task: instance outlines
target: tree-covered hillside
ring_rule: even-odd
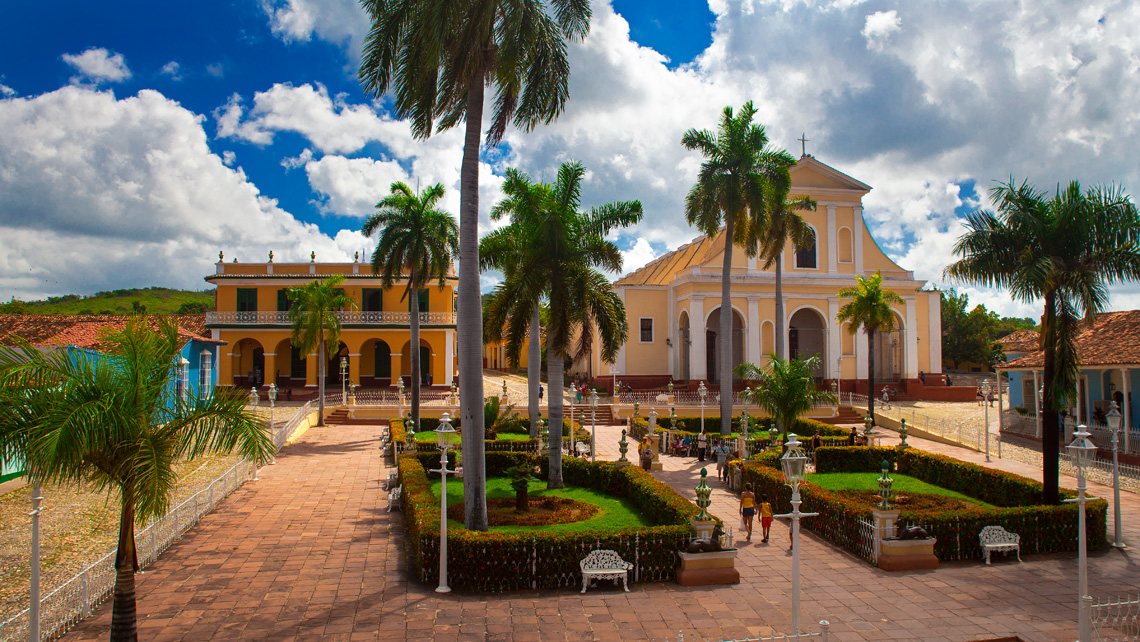
[[[149,314],[162,314],[177,313],[182,314],[203,313],[215,309],[215,290],[187,291],[156,287],[137,289],[122,289],[85,296],[72,294],[58,297],[50,297],[46,300],[24,302],[14,299],[0,304],[0,314],[125,314],[135,312],[145,312]]]

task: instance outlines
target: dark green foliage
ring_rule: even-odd
[[[808,418],[798,418],[791,431],[802,437],[810,437],[817,429],[822,437],[832,437],[847,436],[851,431]],[[678,429],[683,433],[690,433],[693,437],[700,433],[701,426],[701,417],[677,417]],[[751,417],[752,433],[755,437],[762,438],[767,436],[767,428],[770,424],[771,417]],[[639,438],[643,435],[648,426],[648,422],[643,416],[633,420],[630,433]],[[715,435],[720,432],[720,417],[706,417],[704,421],[706,434]],[[659,430],[669,429],[669,416],[658,418],[657,426]],[[740,417],[733,416],[730,433],[737,433],[740,428]]]

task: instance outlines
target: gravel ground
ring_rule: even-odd
[[[41,591],[44,596],[116,547],[120,499],[116,491],[99,492],[84,488],[44,487],[41,520]],[[31,528],[30,507],[31,489],[28,485],[0,496],[0,621],[4,621],[27,607],[30,571]],[[176,468],[180,481],[175,493],[174,505],[204,488],[238,461],[238,456],[228,454],[201,457],[191,462],[180,463]]]

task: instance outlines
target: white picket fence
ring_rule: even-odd
[[[819,620],[818,629],[813,630],[809,625],[809,631],[799,633],[775,632],[768,636],[729,639],[721,637],[717,638],[711,638],[697,634],[686,637],[683,632],[679,632],[675,638],[668,636],[660,638],[661,642],[712,642],[716,641],[723,642],[780,642],[806,640],[817,640],[821,642],[829,642],[830,636],[830,623],[826,620]],[[657,642],[658,638],[648,638],[648,642]]]
[[[1133,597],[1129,595],[1122,598],[1091,604],[1091,617],[1093,624],[1095,639],[1100,642],[1140,642],[1140,596]]]
[[[254,476],[254,465],[247,460],[242,459],[203,489],[180,503],[162,517],[136,533],[136,547],[140,568],[146,568],[231,493]],[[70,580],[40,599],[40,621],[41,641],[53,640],[65,634],[111,596],[115,581],[116,571],[114,566],[116,551],[112,550]],[[0,625],[0,642],[27,642],[30,610],[26,609]],[[278,451],[312,410],[310,402],[301,407],[292,418],[275,431],[273,440]]]

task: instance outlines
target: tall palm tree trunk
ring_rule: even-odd
[[[549,396],[548,406],[549,422],[549,447],[548,488],[563,488],[562,467],[563,407],[563,382],[564,356],[548,344],[547,349],[547,361]],[[573,443],[573,426],[571,426],[571,443]]]
[[[421,381],[420,344],[420,319],[418,301],[418,289],[412,288],[409,292],[410,301],[409,305],[410,341],[411,395],[412,393],[411,408],[412,422],[414,429],[418,431],[420,427],[420,403]],[[415,280],[415,274],[413,270],[409,275],[410,279]]]
[[[325,355],[325,350],[324,329],[321,327],[318,350],[318,389],[319,405],[318,426],[325,426],[325,382],[327,365]]]
[[[872,328],[867,328],[868,344],[868,415],[872,420],[872,425],[876,425],[874,416],[875,400],[874,387],[875,389],[875,351],[874,347],[875,339],[875,330]]]
[[[135,574],[137,566],[137,557],[134,534],[134,498],[130,488],[123,488],[118,547],[116,558],[116,577],[113,594],[112,619],[110,637],[111,642],[137,642],[137,624]]]
[[[775,351],[778,357],[782,359],[788,359],[789,357],[785,350],[785,308],[782,293],[782,264],[784,256],[782,251],[775,262]]]
[[[540,319],[539,304],[535,301],[530,327],[529,337],[527,373],[528,379],[528,410],[530,422],[530,437],[535,440],[539,435],[538,422],[540,418],[539,388],[541,384],[540,379],[541,368]]]
[[[731,216],[726,216],[726,229],[724,259],[722,274],[722,303],[720,309],[719,337],[720,353],[717,366],[720,394],[720,413],[721,419],[720,434],[725,436],[731,434],[732,400],[732,361],[733,345],[732,326],[733,312],[731,302],[731,274],[733,245],[733,221]]]
[[[463,448],[465,511],[465,528],[475,531],[488,531],[484,431],[482,361],[482,322],[479,269],[478,206],[479,172],[478,166],[485,85],[483,73],[477,73],[468,82],[464,150],[461,169],[460,238],[460,263],[458,305],[458,344],[462,438]]]
[[[1043,364],[1042,427],[1043,478],[1043,504],[1059,504],[1059,479],[1060,427],[1059,414],[1055,407],[1053,394],[1056,360],[1056,341],[1046,340],[1044,344]],[[1046,292],[1042,334],[1049,337],[1056,323],[1056,292]]]

